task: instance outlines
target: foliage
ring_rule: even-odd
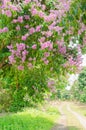
[[[74,98],[81,102],[84,102],[85,104],[86,100],[86,68],[84,68],[80,74],[78,78],[78,81],[75,82],[72,88],[72,92],[74,96]]]
[[[71,98],[71,95],[69,90],[63,89],[64,90],[58,89],[57,92],[57,97],[58,99],[63,101],[68,100],[72,99]]]
[[[3,77],[0,82],[2,82],[2,85],[4,89],[9,89],[9,90],[11,93],[11,101],[12,99],[10,106],[10,111],[16,111],[22,108],[23,107],[27,106],[34,105],[34,103],[42,102],[44,99],[44,93],[45,95],[46,91],[49,91],[49,88],[47,86],[46,81],[47,83],[46,79],[47,81],[47,76],[44,77],[46,78],[41,77],[41,73],[44,74],[44,69],[40,71],[38,67],[38,69],[31,70],[29,71],[27,70],[28,71],[22,70],[24,71],[14,70],[14,68],[10,68],[10,72],[9,74],[9,70],[5,72],[7,73],[8,71],[8,75],[4,76],[4,80]]]
[[[85,34],[86,30],[85,15],[85,7],[83,8],[81,7],[86,6],[80,1],[76,0],[72,1],[71,0],[59,1],[61,0],[55,1],[44,1],[32,0],[34,1],[29,0],[25,0],[20,3],[16,5],[9,0],[5,0],[1,6],[0,11],[0,68],[0,79],[3,84],[3,88],[11,90],[11,98],[12,100],[10,108],[11,111],[15,111],[20,109],[22,107],[30,105],[34,102],[42,101],[44,98],[44,94],[48,91],[53,92],[55,87],[64,87],[65,85],[64,78],[60,78],[67,73],[74,73],[78,72],[82,68],[80,67],[82,60],[81,56],[84,47],[85,49]],[[57,77],[58,81],[55,81]],[[61,83],[60,80],[64,80]]]
[[[57,87],[53,87],[51,90],[51,92],[53,92],[50,97],[52,99],[62,99],[63,101],[64,97],[63,95],[66,95],[66,93],[69,95],[66,89],[66,87],[68,83],[68,75],[64,76],[65,75],[60,75],[60,77],[53,78],[55,79],[55,86]]]
[[[11,103],[11,92],[10,91],[6,89],[0,88],[0,112],[8,111],[9,109],[9,107]]]
[[[78,58],[78,48],[72,48],[68,47],[71,38],[74,37],[74,33],[75,32],[77,31],[77,27],[75,28],[75,25],[70,25],[76,30],[74,30],[73,34],[69,35],[66,31],[68,30],[69,32],[69,26],[65,20],[69,20],[71,23],[75,21],[74,20],[70,21],[70,14],[71,16],[73,14],[73,10],[70,9],[72,11],[71,14],[65,11],[67,10],[68,12],[70,7],[70,2],[65,2],[64,4],[67,4],[66,10],[64,9],[64,5],[62,7],[64,10],[61,17],[61,19],[58,15],[57,17],[58,9],[54,16],[53,12],[55,12],[55,10],[49,10],[52,12],[48,12],[45,10],[46,6],[40,5],[39,4],[41,3],[36,4],[35,2],[28,2],[24,1],[21,6],[15,8],[15,6],[10,5],[10,2],[6,7],[3,7],[2,13],[0,17],[1,17],[1,41],[4,45],[5,46],[1,48],[1,52],[3,48],[7,55],[12,54],[9,56],[9,60],[10,64],[13,64],[17,69],[17,66],[19,70],[23,70],[24,68],[29,69],[39,65],[40,66],[43,64],[49,70],[52,66],[57,73],[59,65],[63,72],[64,69],[63,65],[64,66],[69,68],[70,63],[72,66],[72,70],[75,69],[76,64],[77,60],[81,60],[76,58]],[[53,23],[53,19],[55,19],[57,23]],[[6,50],[6,45],[9,50],[10,51]],[[57,5],[63,4],[61,3],[59,2]],[[77,16],[73,16],[76,17],[76,22],[77,20]],[[78,23],[75,24],[79,27]],[[40,6],[43,6],[41,10]],[[65,17],[66,13],[68,15]],[[8,9],[9,7],[10,6],[10,10]],[[65,36],[62,35],[65,33]],[[3,37],[4,39],[4,44],[3,41]],[[11,51],[10,52],[10,53],[7,52]],[[34,9],[33,7],[34,4]],[[84,29],[83,32],[85,31]],[[66,61],[69,60],[68,62]]]

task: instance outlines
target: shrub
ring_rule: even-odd
[[[10,106],[12,100],[11,99],[11,94],[9,90],[7,89],[2,89],[1,87],[0,92],[0,112],[8,111],[9,110],[9,106]]]

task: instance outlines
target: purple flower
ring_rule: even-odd
[[[25,50],[23,52],[22,50],[22,55],[25,56],[29,53],[27,52],[29,51]]]
[[[22,35],[22,40],[25,41],[26,41],[27,37],[25,34],[23,37]]]
[[[24,15],[24,17],[27,21],[28,20],[30,19],[29,15]]]
[[[16,51],[15,55],[20,58],[21,58],[21,54],[20,51]]]
[[[25,50],[26,47],[24,43],[23,43],[18,44],[17,42],[16,47],[17,45],[17,50],[20,51]]]
[[[25,0],[24,3],[27,4],[31,2],[31,0]]]
[[[41,26],[40,25],[36,27],[36,32],[39,32],[41,30]]]
[[[44,55],[45,57],[49,57],[50,55],[50,53],[49,52],[45,52]]]
[[[34,5],[31,9],[32,16],[37,15],[38,14],[38,10],[36,9],[35,9]]]
[[[22,63],[24,63],[26,59],[26,56],[23,56],[22,59]]]
[[[49,48],[51,50],[53,47],[52,43],[49,41],[46,42],[42,44],[41,45],[41,49],[44,50],[45,48]]]
[[[30,57],[29,60],[30,61],[34,60]]]
[[[41,43],[45,41],[45,37],[41,37],[39,40],[40,43],[41,41]]]
[[[11,18],[12,14],[10,10],[6,10],[5,13],[9,18],[10,16]]]
[[[66,54],[66,46],[60,46],[59,44],[58,48],[60,53],[62,54]]]
[[[0,29],[0,33],[4,32],[2,31],[4,30]]]
[[[28,67],[30,68],[34,68],[33,67],[32,63],[28,63]]]
[[[20,30],[20,26],[18,24],[16,28],[17,31]]]
[[[29,29],[29,25],[27,25],[23,26],[27,29]]]
[[[3,32],[8,32],[9,31],[8,27],[4,27],[2,31]]]
[[[35,43],[32,47],[32,49],[35,49],[33,50],[37,49],[37,45]]]
[[[18,70],[24,70],[24,66],[20,65],[18,66]]]
[[[12,23],[17,23],[19,21],[17,19],[13,19]]]
[[[46,60],[44,62],[47,66],[49,62],[50,61]]]
[[[13,44],[9,45],[6,47],[10,50],[14,49],[13,48],[13,45],[11,45]]]
[[[17,21],[20,23],[23,23],[23,16],[19,16]]]
[[[13,55],[12,55],[8,57],[10,64],[16,63],[16,62]]]
[[[29,29],[29,33],[32,34],[36,31],[35,30],[33,27]]]

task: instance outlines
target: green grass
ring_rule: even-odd
[[[68,130],[83,130],[83,128],[79,121],[77,119],[73,114],[68,111],[66,105],[64,105],[63,110],[65,113],[67,117],[67,122]],[[67,102],[67,104],[68,104],[68,103]],[[70,104],[70,103],[69,102],[69,104]]]
[[[38,110],[33,108],[28,108],[30,109],[23,111],[25,112],[19,112],[15,114],[8,115],[1,117],[0,118],[0,130],[50,130],[53,126],[55,122],[55,121],[59,116],[60,115],[57,109],[53,108],[54,107],[50,107],[48,108],[43,112],[42,110]]]
[[[72,108],[76,111],[82,115],[86,117],[86,104],[75,104],[70,107]]]

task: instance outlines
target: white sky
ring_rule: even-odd
[[[86,66],[86,54],[82,56],[83,60],[82,66]]]

